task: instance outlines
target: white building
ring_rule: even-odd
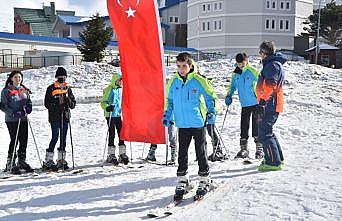
[[[258,48],[261,42],[265,40],[271,40],[275,42],[278,49],[285,49],[294,50],[294,37],[303,32],[303,22],[313,12],[313,0],[188,0],[188,47],[195,48],[205,52],[213,52],[225,54],[237,53],[243,51],[254,55],[258,54]]]

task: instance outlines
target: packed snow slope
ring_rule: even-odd
[[[298,62],[289,62],[285,64],[286,78],[284,85],[285,101],[284,110],[274,128],[282,146],[285,157],[285,166],[283,171],[261,173],[257,171],[257,163],[249,165],[242,165],[241,161],[229,160],[222,162],[210,163],[212,178],[220,187],[197,205],[181,208],[174,214],[163,219],[168,220],[332,220],[342,220],[342,153],[341,149],[342,137],[342,71]],[[84,169],[81,174],[59,173],[49,173],[36,176],[19,176],[0,180],[0,220],[146,220],[148,211],[167,204],[172,198],[176,181],[176,167],[146,164],[141,168],[132,168],[107,166],[101,167],[106,134],[106,125],[99,102],[103,89],[116,69],[105,64],[86,63],[78,66],[66,66],[69,75],[68,82],[73,88],[78,104],[72,112],[72,128],[76,167]],[[234,62],[231,58],[212,62],[199,62],[201,73],[213,79],[216,90],[219,96],[220,110],[216,125],[220,130],[226,149],[233,158],[239,149],[240,121],[240,106],[236,95],[231,107],[229,107],[226,122],[222,125],[225,112],[224,98]],[[47,110],[42,105],[46,87],[53,82],[56,66],[34,70],[24,71],[24,82],[33,92],[32,98],[35,105],[30,118],[40,155],[43,159],[50,140],[50,126],[47,120]],[[0,116],[0,167],[4,168],[7,155],[9,139],[3,112]],[[127,154],[133,157],[133,165],[140,165],[138,158],[146,156],[150,144],[127,142]],[[31,133],[30,132],[27,161],[34,167],[39,169],[40,165]],[[192,142],[189,152],[189,172],[191,180],[197,184],[197,163]],[[165,161],[165,145],[158,145],[157,160]],[[67,158],[71,165],[70,137],[68,137]],[[254,156],[255,146],[251,138],[249,144],[250,155]],[[208,136],[208,154],[212,153],[212,147]],[[257,59],[252,59],[252,64],[261,69]],[[0,82],[5,82],[6,75],[0,73]],[[172,67],[167,70],[169,77],[175,69]]]

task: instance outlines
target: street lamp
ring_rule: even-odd
[[[321,7],[321,0],[319,0],[318,18],[317,36],[316,37],[316,46],[315,53],[316,51],[315,56],[315,64],[318,64],[318,60],[319,50],[320,50],[319,47],[319,39],[320,27],[320,23]]]

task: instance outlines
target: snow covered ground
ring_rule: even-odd
[[[258,164],[244,165],[240,162],[232,160],[221,162],[210,163],[212,177],[220,187],[205,200],[190,208],[181,209],[175,214],[164,219],[167,220],[342,220],[342,153],[341,149],[342,137],[342,71],[298,62],[289,62],[285,65],[286,79],[284,86],[285,98],[284,110],[275,126],[275,132],[278,136],[285,155],[285,170],[278,172],[259,173],[256,169]],[[70,75],[69,82],[74,88],[74,93],[78,101],[76,109],[72,111],[72,128],[75,151],[75,165],[85,171],[80,174],[56,173],[44,174],[34,177],[16,177],[0,181],[0,220],[134,220],[144,220],[148,210],[167,204],[171,199],[174,192],[176,167],[172,166],[167,167],[153,164],[144,164],[144,168],[101,167],[99,163],[102,159],[106,133],[106,125],[98,102],[114,68],[105,64],[87,63],[83,65],[65,67]],[[50,139],[50,129],[47,120],[47,111],[42,105],[46,87],[53,81],[55,66],[36,70],[24,71],[24,82],[33,92],[32,98],[35,104],[30,119],[36,138],[40,155],[43,159]],[[221,111],[217,119],[217,125],[220,131],[225,111],[223,98],[226,92],[227,80],[227,69],[232,70],[233,61],[227,59],[214,62],[200,62],[200,69],[203,74],[212,77],[220,99]],[[239,130],[240,109],[238,100],[234,99],[233,105],[229,108],[227,119],[223,128],[222,137],[229,152],[233,157],[239,148]],[[0,167],[4,169],[7,153],[9,138],[4,119],[4,114],[0,114]],[[133,155],[133,162],[137,162],[139,157],[146,155],[150,145],[139,143],[127,143],[128,155]],[[30,133],[28,148],[28,161],[34,167],[40,167],[35,146]],[[193,181],[197,182],[197,166],[193,144],[190,149],[189,172]],[[159,145],[156,158],[161,161],[165,159],[165,145]],[[254,154],[254,144],[250,138],[250,152]],[[4,82],[6,76],[0,73],[0,82]],[[252,59],[252,63],[259,67],[257,59]],[[210,155],[212,147],[210,143],[207,148]],[[71,157],[69,153],[67,158],[71,164]],[[169,74],[175,69],[169,68]],[[66,149],[70,153],[70,145]]]

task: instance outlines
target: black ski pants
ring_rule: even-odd
[[[179,165],[177,171],[177,176],[183,176],[187,174],[188,166],[188,149],[192,138],[194,138],[196,155],[198,162],[199,169],[198,174],[200,176],[209,176],[209,167],[207,159],[206,140],[206,131],[205,126],[201,128],[179,128],[179,146],[178,163]]]
[[[107,125],[109,125],[109,135],[108,146],[114,146],[115,133],[115,129],[117,130],[118,138],[119,136],[119,141],[118,146],[123,145],[125,144],[123,140],[122,141],[120,137],[120,133],[122,126],[122,122],[121,117],[110,117],[112,118],[106,117]],[[111,122],[109,124],[109,120],[110,118]]]
[[[258,135],[258,124],[256,112],[255,112],[257,105],[253,105],[253,106],[242,107],[241,114],[241,119],[240,126],[241,130],[240,137],[242,139],[248,139],[249,135],[250,119],[252,114],[252,137],[257,137]]]
[[[18,130],[17,144],[19,144],[18,154],[18,158],[25,161],[26,157],[26,151],[28,139],[28,122],[26,121],[21,121],[20,123],[19,132]],[[9,133],[11,141],[10,141],[8,153],[8,158],[11,158],[13,153],[16,140],[17,131],[18,127],[18,121],[16,122],[6,122],[6,123]]]

